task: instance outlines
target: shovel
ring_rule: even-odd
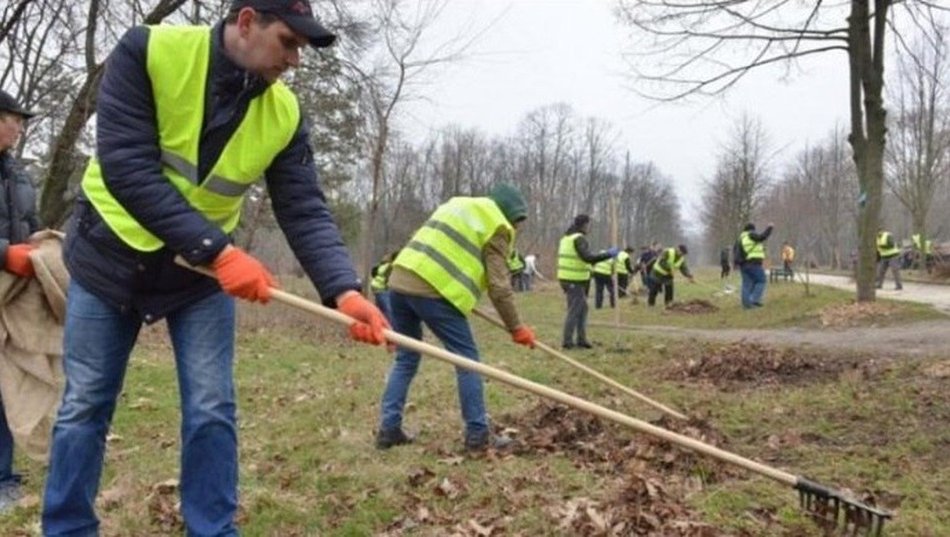
[[[840,491],[805,478],[752,460],[731,452],[657,426],[560,391],[492,367],[387,329],[384,333],[387,341],[480,374],[491,379],[560,403],[708,456],[746,469],[794,488],[799,492],[800,506],[829,527],[837,527],[848,534],[881,535],[885,521],[893,516],[889,513],[850,498]],[[272,299],[346,326],[353,324],[356,320],[335,310],[276,288],[271,288]],[[214,273],[205,268],[193,267],[177,257],[176,263],[214,278]]]
[[[653,400],[591,368],[575,360],[540,341],[536,341],[535,346],[551,356],[560,359],[611,386],[651,406],[669,416],[682,420],[688,420],[688,417],[658,402]],[[492,324],[500,328],[505,329],[504,324],[496,318],[480,309],[477,308],[472,311],[478,316]]]

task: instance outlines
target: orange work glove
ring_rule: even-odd
[[[276,286],[273,276],[261,262],[241,249],[233,246],[227,246],[214,261],[212,266],[219,283],[225,292],[238,298],[265,303],[270,299],[271,294],[270,287]]]
[[[525,325],[519,325],[512,333],[512,340],[517,343],[531,348],[535,347],[536,340],[535,335],[532,329]]]
[[[22,243],[20,244],[9,245],[6,253],[5,264],[5,270],[18,276],[26,278],[34,277],[35,273],[34,268],[31,260],[29,254],[34,248],[31,244]]]
[[[355,340],[376,345],[386,344],[384,329],[389,329],[390,325],[381,311],[359,293],[355,291],[350,291],[342,295],[337,304],[339,311],[359,321],[349,326],[351,338]]]

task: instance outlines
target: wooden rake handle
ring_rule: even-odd
[[[642,402],[651,406],[665,414],[681,420],[688,420],[687,416],[652,399],[575,360],[544,343],[536,340],[535,346],[551,356],[562,360],[574,367],[627,394]],[[479,308],[472,310],[477,316],[502,329],[506,328],[501,321]]]
[[[447,351],[441,348],[403,335],[386,328],[384,332],[387,341],[449,363],[457,367],[476,372],[491,379],[554,401],[667,441],[680,446],[747,469],[751,471],[792,486],[796,485],[798,479],[795,475],[763,464],[694,439],[668,430],[540,384]],[[276,288],[272,288],[272,298],[277,301],[314,314],[336,323],[348,326],[358,321],[333,309]],[[191,266],[181,258],[175,258],[178,264],[214,278],[213,271],[204,268]]]

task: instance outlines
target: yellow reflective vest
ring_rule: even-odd
[[[664,250],[664,252],[657,257],[656,261],[653,265],[653,272],[663,276],[673,277],[675,271],[679,269],[685,261],[685,256],[680,255],[675,247],[671,247]]]
[[[754,241],[751,237],[751,231],[743,231],[740,235],[740,241],[744,254],[744,259],[746,260],[765,259],[766,255],[765,244],[762,242]]]
[[[483,256],[483,248],[501,230],[508,234],[510,247],[514,247],[515,231],[495,202],[489,198],[454,197],[438,207],[426,223],[417,231],[395,259],[394,265],[409,270],[427,282],[446,300],[464,314],[469,314],[488,285]]]
[[[575,245],[575,240],[584,234],[578,232],[563,236],[559,242],[558,255],[557,276],[558,280],[581,282],[590,280],[590,266],[579,257]]]
[[[524,272],[525,267],[525,263],[523,258],[518,254],[517,250],[512,249],[507,259],[507,265],[509,270],[512,274],[516,274]]]
[[[370,283],[371,289],[375,292],[380,292],[385,291],[388,287],[388,275],[389,277],[391,262],[384,262],[377,266],[375,277],[374,275]]]
[[[620,275],[625,275],[630,273],[627,267],[627,261],[630,257],[629,253],[623,250],[618,253],[616,260],[617,274]]]
[[[881,258],[889,258],[900,254],[900,249],[895,245],[891,239],[891,233],[884,231],[878,233],[877,242],[877,249],[878,253]],[[892,242],[890,246],[888,246],[888,242]]]
[[[272,161],[290,142],[299,125],[300,113],[296,98],[286,86],[278,81],[252,100],[245,115],[206,177],[198,177],[198,157],[210,57],[211,29],[207,27],[151,26],[147,52],[147,70],[154,94],[162,173],[195,209],[228,234],[235,229],[239,221],[244,192],[262,176]],[[156,251],[164,245],[163,241],[146,230],[108,191],[97,158],[91,158],[81,183],[82,190],[107,224],[128,246],[140,251]]]
[[[612,275],[614,267],[614,258],[609,258],[596,263],[595,263],[592,268],[593,273],[597,274],[606,275]]]

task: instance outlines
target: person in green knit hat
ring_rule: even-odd
[[[514,303],[507,260],[514,246],[516,228],[527,218],[527,206],[523,196],[515,187],[503,183],[495,186],[486,197],[453,197],[439,207],[415,233],[396,258],[389,279],[391,318],[393,329],[406,336],[421,339],[423,322],[449,351],[479,362],[479,354],[467,318],[485,290],[515,343],[531,347],[536,343],[533,330],[521,322]],[[397,351],[383,394],[375,446],[384,449],[412,442],[412,438],[403,431],[403,412],[411,383],[417,371],[421,358],[418,352],[401,347]],[[483,451],[489,448],[503,449],[513,441],[505,436],[492,436],[487,418],[481,375],[456,367],[458,394],[464,426],[464,447],[470,451]]]

